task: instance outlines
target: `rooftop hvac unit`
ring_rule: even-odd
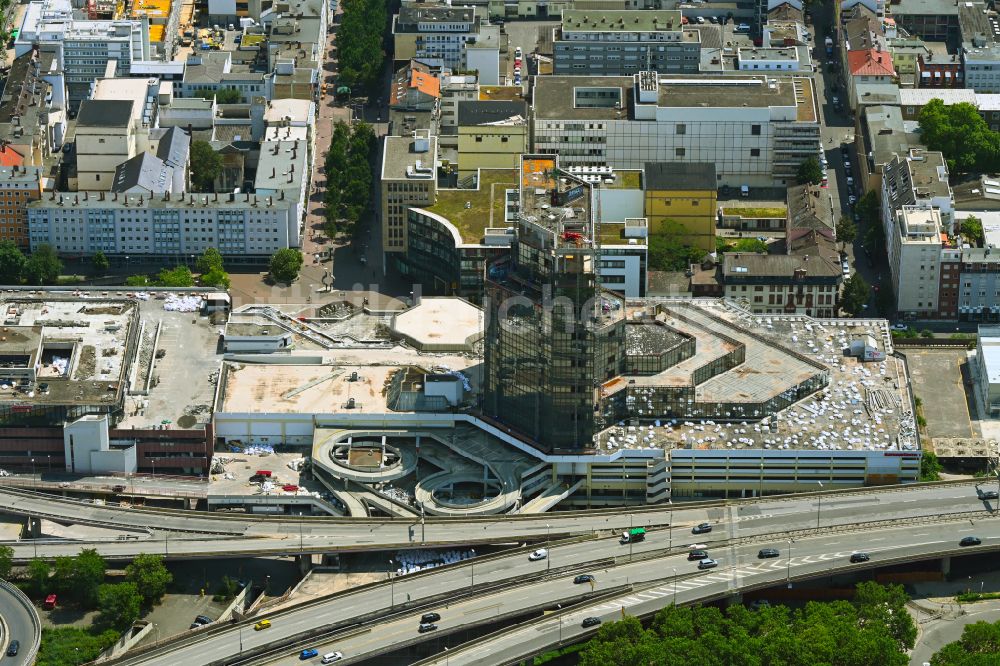
[[[355,398],[349,398],[346,404],[346,408],[349,409],[354,409],[356,406],[356,402]]]

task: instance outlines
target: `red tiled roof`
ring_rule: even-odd
[[[875,76],[894,76],[895,74],[891,56],[888,52],[875,49],[851,51],[848,54],[848,66],[852,75]]]
[[[19,153],[8,146],[4,146],[0,145],[0,166],[6,167],[17,166],[23,166],[24,162],[24,156]]]

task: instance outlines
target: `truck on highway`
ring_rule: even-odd
[[[644,541],[645,537],[645,528],[632,528],[629,530],[623,532],[620,541],[623,544],[639,542]]]

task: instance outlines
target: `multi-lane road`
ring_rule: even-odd
[[[584,595],[618,591],[615,596],[513,629],[471,648],[449,652],[449,662],[484,664],[504,663],[587,633],[580,624],[585,617],[599,617],[606,621],[627,613],[646,614],[670,604],[717,598],[747,590],[831,573],[959,552],[981,552],[1000,548],[1000,521],[991,513],[984,512],[959,519],[929,519],[896,527],[849,524],[836,528],[810,526],[792,539],[784,534],[762,535],[756,525],[721,524],[712,533],[693,537],[688,529],[674,529],[675,548],[667,553],[668,531],[650,532],[647,541],[633,546],[631,553],[613,537],[554,546],[545,560],[530,561],[527,550],[407,578],[270,616],[272,627],[256,632],[251,625],[217,629],[214,634],[178,641],[156,652],[135,655],[115,663],[166,665],[180,663],[198,665],[255,653],[273,642],[331,626],[343,628],[330,638],[300,640],[252,663],[289,664],[298,662],[301,649],[313,647],[322,653],[341,650],[348,659],[363,659],[434,636],[417,632],[422,613],[439,612],[437,635],[493,622],[535,610],[575,604]],[[705,544],[719,567],[699,572],[696,562],[687,560],[687,550],[694,540]],[[960,548],[961,537],[978,535],[984,543],[978,547]],[[758,551],[768,546],[780,550],[778,559],[758,559]],[[858,550],[870,553],[870,563],[852,564],[849,557]],[[594,575],[595,583],[574,584],[574,577],[582,572]]]
[[[16,559],[23,560],[37,556],[48,557],[76,553],[83,547],[91,547],[110,559],[127,559],[141,553],[161,553],[171,558],[186,558],[365,550],[536,541],[568,535],[604,532],[629,526],[689,525],[704,520],[749,524],[765,532],[804,528],[819,520],[826,524],[853,522],[861,515],[867,520],[887,520],[996,509],[995,503],[980,501],[972,483],[870,489],[691,505],[660,506],[642,509],[468,519],[358,519],[307,517],[258,518],[188,511],[114,507],[52,497],[6,488],[0,489],[0,506],[5,513],[45,518],[61,522],[99,525],[132,532],[130,540],[12,542]]]
[[[771,584],[782,575],[806,576],[846,565],[851,551],[862,548],[872,553],[872,565],[884,564],[889,556],[922,557],[956,549],[959,536],[981,529],[985,549],[1000,543],[1000,521],[995,521],[995,507],[978,499],[971,484],[875,490],[839,495],[763,500],[744,507],[736,504],[675,510],[674,527],[651,530],[645,542],[623,547],[609,530],[639,523],[645,514],[589,517],[599,537],[551,547],[548,559],[532,563],[527,557],[529,548],[447,567],[323,599],[270,616],[272,628],[254,632],[252,623],[216,628],[172,642],[161,650],[130,656],[119,663],[206,664],[252,652],[304,632],[343,628],[356,635],[319,645],[357,655],[418,639],[417,620],[426,610],[437,610],[443,617],[440,632],[523,611],[532,606],[570,603],[590,587],[571,584],[573,574],[587,572],[598,577],[593,593],[624,585],[667,584],[675,571],[683,576],[695,572],[695,565],[686,560],[686,548],[695,542],[708,544],[721,566],[698,579],[705,583],[677,582],[678,601],[686,600],[685,593],[703,598],[725,579],[727,593],[750,586]],[[661,589],[657,592],[635,591],[636,603],[669,604]],[[756,562],[757,549],[773,545],[782,552],[780,559]],[[707,520],[715,526],[711,533],[692,537],[691,525]],[[313,646],[306,640],[278,654],[279,660],[293,659],[300,648]],[[408,603],[406,614],[381,626],[379,622]],[[587,516],[566,517],[549,516],[550,526],[559,521],[585,521]],[[487,531],[517,524],[519,520],[494,521]],[[437,528],[469,526],[468,522],[442,521]],[[576,522],[560,526],[562,533],[580,531]],[[575,615],[562,627],[579,624]],[[617,609],[634,602],[615,601]],[[440,611],[443,598],[452,608]],[[792,558],[787,559],[790,538]]]
[[[39,647],[41,626],[39,617],[30,600],[12,585],[4,581],[0,581],[0,616],[3,632],[0,636],[0,666],[28,666],[34,662],[34,657]],[[7,656],[7,651],[11,641],[18,641],[20,647],[16,656]]]

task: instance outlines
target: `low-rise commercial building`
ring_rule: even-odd
[[[536,79],[533,106],[532,149],[543,154],[558,155],[565,165],[606,165],[618,169],[638,169],[648,162],[714,163],[719,184],[735,186],[785,184],[794,179],[799,164],[819,150],[819,122],[811,80],[803,78],[728,77],[711,80],[667,77],[649,71],[632,77],[582,77],[548,76]]]
[[[410,60],[414,58],[426,61],[430,64],[455,70],[476,71],[482,84],[496,85],[500,83],[499,77],[500,63],[499,26],[493,26],[479,18],[472,7],[453,7],[449,5],[435,5],[422,4],[402,6],[392,23],[392,31],[394,42],[394,56],[396,60]]]
[[[478,100],[458,102],[458,174],[460,179],[476,173],[480,169],[516,169],[521,154],[527,151],[528,138],[527,105],[524,101],[509,101]]]
[[[964,77],[964,87],[973,89],[979,93],[1000,93],[1000,33],[1000,28],[997,23],[997,13],[987,10],[985,3],[978,1],[957,3],[955,7],[957,12],[962,46],[962,61]]]
[[[381,209],[383,252],[388,253],[405,253],[407,249],[407,211],[412,206],[418,207],[430,205],[435,201],[437,186],[437,138],[431,136],[425,131],[419,131],[412,136],[402,137],[386,137],[383,147],[383,160],[381,168]]]
[[[1000,417],[1000,327],[992,325],[986,326],[981,325],[978,330],[976,364],[980,403],[986,415],[992,418]]]

